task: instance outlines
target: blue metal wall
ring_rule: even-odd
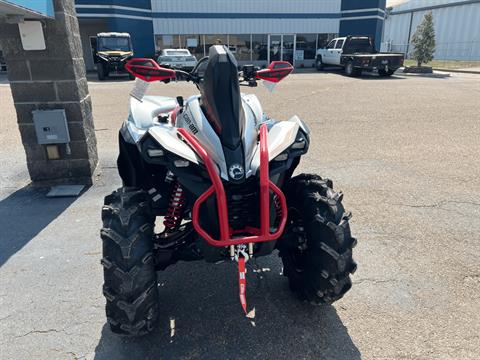
[[[342,0],[341,8],[342,12],[342,18],[340,22],[339,36],[356,35],[374,36],[376,48],[380,49],[385,12],[386,0]]]
[[[151,15],[151,0],[75,0],[77,13],[81,24],[82,19],[99,19],[106,20],[109,31],[116,32],[127,32],[131,35],[135,56],[140,57],[148,57],[153,56],[155,52],[154,39],[154,34]]]

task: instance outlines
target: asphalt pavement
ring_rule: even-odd
[[[257,260],[262,272],[248,272],[248,304],[256,309],[255,327],[243,315],[238,300],[236,270],[233,264],[180,263],[158,274],[161,309],[159,328],[152,334],[142,339],[125,339],[113,335],[106,324],[102,286],[100,215],[103,197],[121,184],[116,171],[117,132],[128,111],[128,98],[133,82],[123,79],[88,82],[93,105],[100,160],[98,176],[94,185],[77,198],[45,198],[48,189],[30,187],[8,82],[0,82],[0,359],[405,359],[479,359],[480,353],[480,75],[456,74],[444,79],[402,76],[349,78],[337,72],[301,72],[292,75],[278,85],[273,95],[262,87],[241,90],[257,94],[267,113],[273,118],[286,119],[296,114],[308,123],[312,131],[310,151],[301,162],[298,172],[317,173],[334,181],[335,188],[343,190],[345,207],[353,212],[352,231],[359,240],[354,253],[358,266],[352,290],[333,306],[314,307],[298,301],[290,292],[277,254]],[[190,96],[197,91],[192,84],[152,85],[151,94]],[[175,323],[175,335],[171,331],[171,323]]]

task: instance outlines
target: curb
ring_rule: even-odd
[[[475,74],[480,75],[480,71],[461,70],[459,69],[449,69],[433,68],[433,70],[449,72],[460,73]]]
[[[452,75],[448,72],[444,72],[424,73],[404,73],[403,70],[405,68],[400,68],[396,73],[395,71],[395,75],[403,76],[420,77],[439,78],[446,78],[451,76]],[[438,70],[436,69],[432,69],[436,71]]]

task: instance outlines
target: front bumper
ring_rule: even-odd
[[[282,234],[286,224],[287,216],[287,208],[285,196],[281,190],[270,180],[269,173],[269,163],[267,143],[267,136],[268,132],[266,124],[260,126],[260,228],[249,227],[239,230],[234,230],[230,227],[228,213],[227,200],[225,190],[215,165],[196,138],[186,130],[182,128],[176,130],[194,150],[202,160],[206,168],[212,184],[194,203],[192,215],[192,222],[195,229],[210,245],[217,247],[222,247],[242,244],[264,242],[278,239]],[[220,235],[220,239],[215,239],[206,231],[202,227],[200,223],[200,208],[203,203],[214,194],[216,197]],[[274,233],[271,233],[270,220],[270,191],[272,191],[277,197],[281,207],[281,217],[277,228]]]

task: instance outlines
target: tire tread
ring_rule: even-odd
[[[331,303],[341,298],[352,286],[350,275],[354,273],[357,267],[352,257],[352,249],[356,243],[356,239],[351,236],[349,224],[351,213],[345,211],[342,204],[343,193],[334,191],[332,182],[317,175],[301,174],[291,179],[285,190],[288,206],[297,208],[302,215],[305,226],[305,233],[307,240],[307,248],[304,255],[304,268],[299,270],[294,264],[292,254],[294,250],[290,243],[282,245],[281,239],[279,245],[280,253],[284,266],[284,275],[288,277],[291,289],[303,299],[314,304]]]
[[[125,187],[117,190],[105,197],[102,213],[103,226],[100,232],[103,243],[103,256],[101,262],[104,269],[104,282],[103,292],[106,299],[106,309],[107,319],[113,332],[123,335],[132,336],[139,336],[148,333],[155,327],[158,313],[158,300],[157,283],[153,253],[153,238],[154,218],[151,211],[148,194],[139,189]]]

